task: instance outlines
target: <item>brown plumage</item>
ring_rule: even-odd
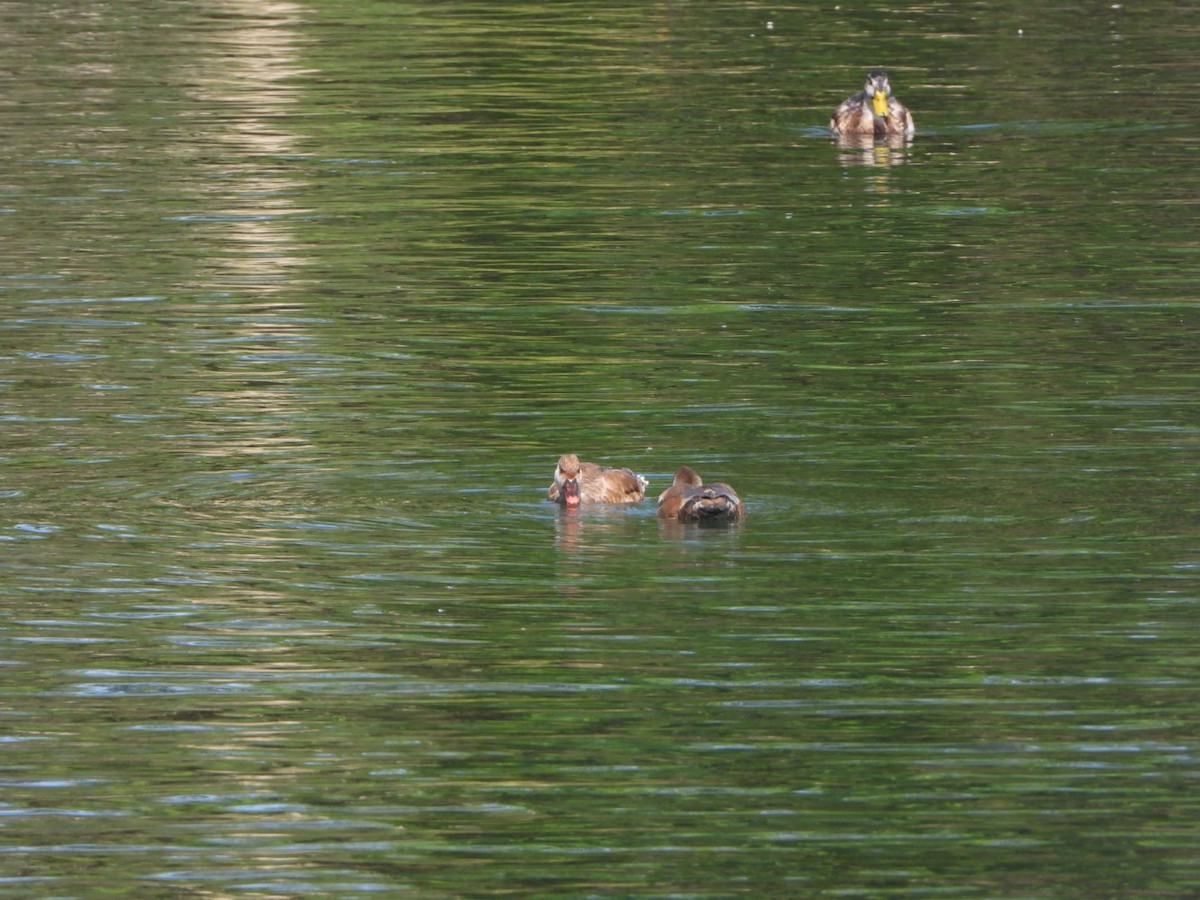
[[[564,454],[558,461],[554,475],[554,481],[548,489],[547,499],[569,507],[577,506],[581,503],[610,503],[621,504],[638,502],[644,499],[647,480],[629,469],[604,466],[589,462],[581,462],[575,454]]]
[[[907,108],[893,96],[887,74],[883,70],[875,69],[868,74],[863,89],[842,102],[835,110],[829,124],[831,131],[836,135],[873,135],[878,138],[894,135],[911,136],[915,131],[913,119]]]
[[[728,484],[716,482],[705,485],[699,475],[688,466],[681,466],[675,474],[672,486],[663,491],[658,500],[658,514],[660,518],[688,522],[738,522],[746,516],[745,506],[736,493]]]

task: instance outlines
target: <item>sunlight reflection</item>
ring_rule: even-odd
[[[266,293],[287,289],[296,270],[308,264],[309,258],[296,249],[297,241],[289,225],[290,218],[310,212],[296,207],[291,196],[306,183],[292,176],[279,158],[295,153],[296,136],[285,125],[298,100],[298,89],[292,80],[306,71],[296,63],[302,44],[297,26],[306,10],[292,2],[255,2],[251,0],[222,0],[229,27],[209,35],[214,50],[194,74],[198,84],[193,93],[207,107],[221,112],[203,138],[211,144],[203,164],[210,168],[223,206],[203,217],[202,227],[228,247],[228,254],[211,260],[213,271],[206,277],[219,284]],[[262,160],[260,165],[231,166],[224,156]]]

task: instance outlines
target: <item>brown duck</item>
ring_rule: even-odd
[[[873,135],[877,138],[899,135],[910,137],[915,131],[913,119],[907,108],[893,96],[886,71],[875,69],[868,74],[863,89],[842,102],[835,110],[829,124],[831,131],[836,135]]]
[[[676,520],[680,522],[737,522],[744,518],[746,513],[745,506],[736,493],[728,484],[716,482],[705,485],[699,475],[688,466],[681,466],[675,474],[672,486],[663,491],[658,500],[658,515],[661,519]]]
[[[600,503],[623,504],[640,502],[644,497],[648,481],[628,468],[608,467],[589,462],[581,462],[575,454],[564,454],[559,458],[554,475],[554,480],[547,492],[547,499],[569,507],[575,507],[583,503]]]

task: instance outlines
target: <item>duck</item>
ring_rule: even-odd
[[[627,468],[605,466],[590,462],[581,462],[576,454],[570,453],[560,456],[555,469],[553,482],[547,492],[547,499],[567,507],[577,507],[582,503],[630,504],[643,501],[648,483],[647,479]]]
[[[910,138],[915,132],[913,118],[908,110],[892,93],[887,73],[881,69],[874,69],[868,75],[862,90],[849,97],[836,108],[828,125],[835,135],[872,135],[877,138],[900,135]]]
[[[739,522],[746,516],[745,506],[732,487],[725,483],[715,482],[706,485],[695,471],[687,466],[681,466],[675,473],[672,485],[661,493],[658,499],[658,515],[660,519],[684,522]]]

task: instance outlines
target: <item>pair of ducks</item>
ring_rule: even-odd
[[[892,136],[911,137],[915,131],[912,115],[904,105],[892,95],[891,87],[886,72],[880,69],[874,69],[868,75],[863,89],[842,102],[835,110],[829,124],[831,131],[837,136],[857,135],[861,136],[872,135],[877,138]]]
[[[639,502],[644,499],[648,481],[628,468],[608,467],[589,462],[581,462],[575,454],[564,454],[558,461],[547,499],[568,507],[576,507],[583,503],[600,503],[623,504]],[[660,494],[658,501],[658,516],[662,519],[683,522],[736,522],[745,517],[745,506],[731,486],[718,482],[705,485],[699,475],[688,466],[682,466],[676,471],[672,485]]]

